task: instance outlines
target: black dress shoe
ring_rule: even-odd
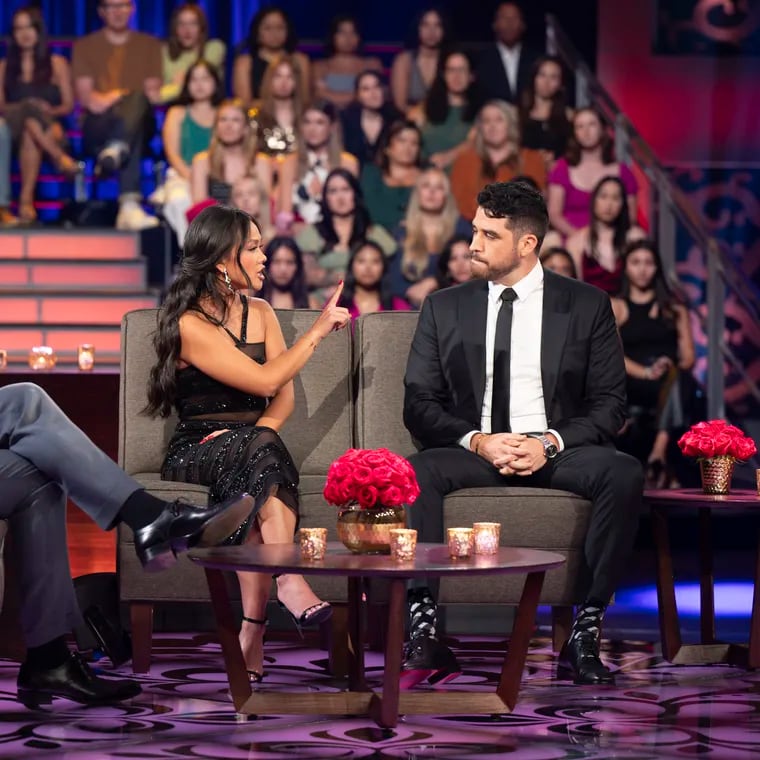
[[[559,679],[572,680],[578,685],[614,685],[615,681],[614,675],[610,671],[600,660],[598,639],[591,633],[582,633],[571,641],[565,642],[560,653],[557,674]]]
[[[254,507],[254,498],[245,493],[214,506],[206,508],[178,502],[169,503],[153,522],[135,531],[134,542],[137,555],[145,570],[149,572],[162,570],[174,564],[177,554],[193,547],[215,546],[227,539],[247,519]]]
[[[454,654],[449,648],[437,640],[429,637],[419,637],[412,640],[405,646],[400,677],[400,686],[402,690],[410,689],[425,679],[432,685],[441,685],[461,675],[462,671]]]
[[[115,703],[131,698],[141,693],[141,687],[137,682],[130,680],[105,679],[96,675],[77,653],[71,653],[70,657],[61,665],[52,669],[37,669],[25,663],[20,668],[17,681],[18,700],[28,708],[35,709],[44,704],[50,704],[54,697],[65,698],[86,705],[99,705]]]

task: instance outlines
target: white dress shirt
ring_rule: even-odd
[[[512,287],[517,296],[513,303],[510,350],[509,405],[510,430],[515,433],[540,432],[551,432],[557,439],[560,451],[565,447],[561,437],[555,430],[548,430],[541,372],[541,341],[542,329],[544,273],[541,264],[537,261],[533,269]],[[493,392],[494,347],[498,314],[502,306],[501,294],[507,286],[489,281],[485,345],[486,351],[485,386],[481,416],[481,430],[468,432],[458,443],[469,450],[472,437],[479,432],[490,434]]]
[[[512,47],[508,47],[499,41],[497,45],[512,93],[517,100],[520,94],[517,90],[518,84],[518,72],[521,49],[521,43],[518,43]]]

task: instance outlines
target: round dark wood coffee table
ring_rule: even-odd
[[[501,547],[496,555],[451,560],[446,545],[418,544],[415,561],[397,562],[388,556],[352,554],[339,543],[330,543],[324,560],[302,560],[298,545],[285,544],[211,548],[191,551],[188,557],[205,569],[235,710],[242,714],[282,714],[369,715],[382,727],[394,727],[400,714],[497,714],[511,712],[515,705],[545,572],[564,563],[565,559],[561,554],[532,549]],[[348,580],[348,662],[349,668],[348,691],[333,693],[252,691],[238,639],[238,625],[233,615],[223,571],[345,576]],[[525,574],[526,578],[496,693],[453,691],[400,691],[399,684],[406,610],[406,583],[413,578],[436,578],[455,575],[496,575],[511,573]],[[362,581],[367,578],[382,578],[390,585],[384,670],[382,693],[376,693],[367,686],[364,671],[364,638]]]
[[[750,510],[760,512],[760,496],[751,490],[736,490],[727,495],[708,495],[697,489],[645,490],[644,498],[651,508],[653,534],[656,551],[658,610],[663,657],[674,664],[695,665],[725,663],[751,669],[760,668],[760,550],[756,561],[752,610],[748,645],[727,644],[717,640],[715,626],[713,557],[711,519],[713,510]],[[675,593],[673,566],[668,527],[668,516],[678,509],[697,510],[700,589],[700,644],[686,645],[682,644]]]

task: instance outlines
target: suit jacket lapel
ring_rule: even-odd
[[[475,288],[474,294],[463,289],[459,302],[458,324],[463,334],[463,341],[466,359],[472,383],[476,407],[479,415],[482,407],[485,385],[485,359],[486,353],[485,342],[488,302],[488,286],[486,281],[480,281]]]
[[[544,289],[541,346],[541,368],[544,402],[547,420],[551,420],[551,410],[564,346],[570,318],[570,299],[569,294],[562,286],[561,277],[545,269],[544,276]]]

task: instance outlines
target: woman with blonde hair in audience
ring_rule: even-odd
[[[186,76],[191,66],[201,59],[207,61],[215,70],[219,79],[223,80],[226,55],[226,45],[219,39],[208,39],[208,21],[203,8],[194,2],[186,2],[179,5],[173,10],[169,25],[169,33],[167,41],[162,45],[163,81],[160,92],[161,103],[170,103],[180,96],[186,80]]]
[[[267,258],[265,265],[265,278],[259,295],[275,309],[293,309],[320,308],[322,304],[316,299],[309,296],[306,280],[303,254],[294,239],[284,236],[276,236],[266,246],[265,251]]]
[[[12,32],[7,49],[6,58],[0,62],[0,115],[4,118],[17,151],[20,166],[21,186],[19,197],[19,219],[24,222],[34,222],[37,218],[34,197],[43,155],[48,154],[60,172],[69,175],[76,174],[80,166],[65,150],[66,136],[59,119],[70,114],[74,106],[74,96],[69,64],[65,57],[50,52],[43,16],[39,8],[32,6],[22,6],[12,14]]]
[[[478,92],[469,56],[462,50],[452,49],[442,54],[437,74],[424,102],[413,109],[409,116],[421,127],[425,156],[431,163],[439,168],[448,170],[461,152],[471,145],[472,126],[480,105]]]
[[[393,61],[391,71],[391,91],[394,104],[405,115],[413,107],[424,101],[435,78],[438,68],[441,51],[447,48],[450,35],[447,20],[438,8],[429,8],[419,15],[414,29],[415,39],[410,48],[397,54]]]
[[[571,130],[570,119],[573,113],[567,106],[564,72],[561,60],[555,56],[543,56],[535,62],[530,84],[521,95],[519,115],[522,144],[525,148],[541,151],[547,170],[551,170],[558,159],[565,154]]]
[[[602,178],[612,176],[620,179],[625,189],[629,218],[634,221],[637,217],[636,193],[638,188],[636,180],[628,166],[615,160],[613,141],[600,114],[595,108],[585,107],[578,110],[573,116],[572,131],[565,157],[558,160],[549,175],[547,202],[550,225],[567,238],[575,232],[590,223],[590,201],[593,190]]]
[[[415,308],[419,308],[426,296],[437,288],[436,270],[438,258],[448,240],[455,234],[467,235],[471,230],[470,225],[460,216],[453,197],[449,180],[445,172],[437,167],[430,167],[421,173],[411,197],[404,221],[396,232],[400,248],[391,261],[390,270],[391,289],[394,294],[406,300]]]
[[[391,232],[404,219],[410,196],[422,170],[422,136],[420,130],[414,122],[406,120],[396,122],[390,126],[380,143],[375,164],[365,164],[361,176],[361,185],[366,204],[373,221]]]
[[[382,73],[372,70],[365,70],[356,77],[354,100],[340,113],[345,147],[347,151],[356,156],[362,166],[375,161],[383,136],[392,123],[401,118],[401,114],[387,99]]]
[[[271,62],[264,74],[260,89],[261,98],[259,107],[253,111],[252,115],[261,149],[270,156],[282,158],[296,150],[296,138],[298,127],[306,102],[306,93],[298,68],[298,61],[293,55],[284,54]]]
[[[321,204],[324,183],[331,170],[341,167],[358,177],[359,166],[356,157],[344,151],[341,128],[337,110],[330,101],[322,100],[310,104],[303,113],[297,138],[297,150],[283,161],[280,171],[279,193],[280,201],[277,223],[278,230],[283,231],[289,230],[297,215],[300,221],[313,224],[320,220],[322,215]]]
[[[437,268],[437,287],[441,289],[466,282],[472,278],[471,253],[470,249],[471,235],[462,235],[456,234],[445,245],[438,259]]]
[[[245,51],[235,58],[233,69],[233,95],[240,99],[246,107],[257,104],[261,96],[261,88],[265,72],[271,62],[286,54],[292,55],[296,64],[295,69],[300,79],[301,90],[308,95],[310,91],[310,59],[302,53],[296,51],[297,39],[291,19],[283,9],[275,6],[266,6],[259,9],[251,21],[245,45]]]
[[[605,177],[599,181],[590,196],[591,223],[571,235],[567,241],[567,248],[573,258],[578,278],[603,290],[614,296],[620,288],[623,265],[623,252],[630,241],[645,237],[644,231],[630,221],[626,199],[626,188],[619,177]]]
[[[622,341],[627,379],[626,391],[629,421],[615,445],[621,450],[637,457],[646,469],[646,481],[649,488],[661,488],[667,485],[667,465],[671,431],[677,427],[676,421],[681,415],[678,405],[681,399],[679,374],[687,375],[695,361],[694,345],[688,310],[668,285],[657,248],[651,240],[639,239],[629,243],[622,255],[623,270],[620,294],[612,300],[612,306]]]
[[[484,185],[493,182],[507,182],[518,176],[529,176],[542,191],[546,183],[546,171],[542,155],[538,151],[521,148],[517,108],[502,100],[491,100],[483,106],[476,119],[473,146],[464,148],[455,161],[451,171],[452,190],[461,214],[468,219],[472,219],[477,209],[477,195]]]
[[[263,246],[276,234],[271,221],[271,209],[270,196],[260,178],[255,175],[243,175],[233,182],[230,197],[230,205],[247,213],[256,219],[261,233],[262,242]]]
[[[164,149],[169,165],[164,185],[151,196],[151,202],[161,202],[163,215],[174,230],[181,249],[188,224],[186,213],[192,204],[190,183],[192,162],[195,156],[209,148],[218,105],[223,101],[222,83],[216,68],[210,63],[202,59],[188,67],[183,86],[175,105],[168,109],[162,129]]]
[[[347,106],[353,98],[356,77],[361,71],[369,69],[382,72],[382,62],[376,57],[364,57],[358,54],[361,48],[361,37],[356,19],[349,15],[338,15],[331,21],[329,33],[325,46],[326,58],[314,62],[312,69],[314,82],[313,87],[315,96],[329,101],[339,108]]]
[[[193,204],[197,204],[209,199],[222,203],[229,202],[233,183],[241,177],[255,174],[269,194],[271,190],[271,169],[268,157],[257,151],[257,140],[248,118],[246,110],[239,100],[225,100],[218,107],[209,149],[194,156],[191,168],[191,192]]]
[[[382,248],[370,239],[357,244],[353,249],[347,266],[344,289],[337,305],[347,308],[353,320],[362,315],[385,311],[408,311],[412,308],[407,302],[392,293],[388,285],[386,275],[388,268],[388,260]]]
[[[372,224],[362,196],[361,188],[355,176],[345,169],[339,168],[331,171],[326,180],[321,204],[322,210],[320,221],[313,225],[304,226],[295,238],[306,257],[307,281],[310,288],[328,288],[335,285],[345,277],[350,251],[360,242],[371,240],[383,249],[385,257],[392,255],[396,249],[396,242],[387,230],[381,226]]]

